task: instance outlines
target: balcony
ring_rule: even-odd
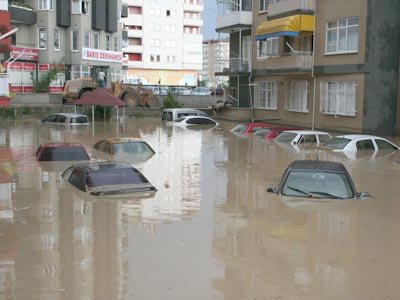
[[[14,5],[10,5],[8,8],[10,15],[11,23],[19,23],[23,24],[30,25],[36,24],[37,20],[37,12],[32,10],[28,8],[23,7]]]
[[[226,32],[228,33],[232,31],[238,31],[241,27],[242,29],[251,28],[252,24],[252,12],[250,11],[233,11],[221,16],[217,16],[216,27],[216,31],[219,32]]]
[[[268,70],[272,70],[288,72],[297,71],[295,72],[304,71],[309,72],[312,68],[312,64],[313,56],[312,52],[292,52],[288,53],[284,53],[279,56],[273,56],[266,58],[263,63],[257,63],[258,66],[264,68]]]
[[[249,75],[250,69],[249,60],[240,58],[231,58],[228,60],[218,60],[218,65],[221,66],[229,66],[223,68],[222,72],[216,72],[216,76],[242,75],[241,74],[245,75]]]
[[[183,10],[189,12],[202,12],[203,10],[203,4],[199,3],[200,4],[192,4],[184,3]]]
[[[129,29],[128,32],[128,38],[139,38],[143,37],[143,30],[135,30]]]
[[[129,45],[128,47],[124,48],[123,47],[123,52],[126,53],[142,53],[143,51],[143,46],[141,45]]]
[[[143,15],[139,14],[131,14],[124,20],[124,24],[126,25],[130,25],[141,26],[143,23]]]
[[[129,6],[143,6],[144,0],[129,0]]]
[[[203,20],[201,19],[184,19],[183,21],[183,25],[186,26],[190,26],[199,27],[203,26]]]
[[[280,15],[284,15],[290,13],[315,12],[316,2],[316,0],[282,0],[269,4],[268,7],[268,17],[271,17]]]

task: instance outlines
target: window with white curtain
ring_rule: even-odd
[[[91,32],[89,31],[85,31],[84,34],[83,43],[83,47],[90,48],[90,38]]]
[[[255,87],[255,107],[261,109],[277,109],[277,82],[275,81],[267,81],[263,82],[256,82]]]
[[[356,81],[325,81],[320,83],[320,109],[322,113],[327,114],[340,115],[351,116],[355,116],[356,92]]]
[[[53,0],[38,0],[38,10],[53,10]]]
[[[257,41],[257,58],[261,59],[262,58],[277,56],[279,55],[279,37],[274,37],[276,38],[271,38],[264,40]]]
[[[46,28],[43,27],[39,27],[38,30],[38,48],[39,50],[43,50],[47,49],[47,32]]]
[[[359,17],[354,17],[356,18],[342,19],[333,21],[327,23],[326,30],[326,48],[325,50],[327,54],[354,52],[358,52],[358,45]]]
[[[308,87],[308,82],[306,81],[292,81],[290,82],[289,93],[289,98],[286,104],[287,108],[287,110],[297,112],[303,112],[307,113],[308,111],[307,107]]]
[[[54,50],[55,50],[59,51],[60,49],[60,32],[58,28],[54,28],[53,35],[53,42]]]
[[[71,33],[71,50],[74,51],[79,51],[79,31],[77,30],[73,30]]]

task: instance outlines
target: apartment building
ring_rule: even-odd
[[[218,72],[222,72],[229,67],[229,38],[223,38],[221,39],[212,39],[203,41],[203,65],[201,75],[201,80],[206,82],[206,86],[213,87],[223,86],[227,83],[226,76],[216,76],[215,74]]]
[[[203,10],[202,0],[171,0],[167,1],[155,0],[148,1],[140,0],[127,0],[128,10],[128,17],[123,23],[128,32],[128,42],[123,49],[124,54],[128,59],[127,81],[132,83],[141,82],[145,84],[180,85],[196,85],[202,66],[202,38],[201,29],[203,22],[201,14]]]
[[[384,5],[378,1],[359,0],[353,1],[338,0],[334,2],[327,0],[255,0],[253,4],[251,26],[251,67],[248,71],[251,78],[248,89],[242,88],[246,93],[236,97],[238,107],[249,108],[253,113],[247,112],[253,119],[304,127],[340,131],[360,132],[387,135],[393,134],[396,126],[396,109],[397,111],[397,129],[400,125],[399,61],[400,53],[400,36],[396,33],[400,27],[400,16],[396,13],[400,8],[400,2],[393,0]],[[221,21],[230,17],[233,13],[223,13],[217,18]],[[238,42],[231,40],[232,49],[232,42],[243,47],[245,43],[243,37]],[[243,19],[243,11],[236,11],[238,22]],[[231,55],[230,70],[234,71],[236,67]],[[247,59],[243,50],[238,60]],[[236,85],[231,81],[231,87],[237,89]],[[216,30],[226,30],[222,25]],[[234,30],[231,26],[227,30]]]
[[[60,92],[65,79],[91,77],[95,80],[100,68],[104,71],[109,81],[122,80],[122,67],[123,55],[121,50],[122,44],[122,26],[121,19],[124,15],[121,0],[112,1],[100,0],[21,0],[12,2],[9,6],[12,27],[19,29],[12,39],[12,50],[8,58],[11,87],[14,92],[29,92],[33,90],[31,73],[39,75],[43,72],[48,71],[55,63],[63,70],[58,74],[58,78],[51,84],[50,92]]]

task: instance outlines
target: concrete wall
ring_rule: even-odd
[[[58,104],[62,104],[62,97],[60,94],[36,93],[17,93],[15,97],[11,98],[10,103],[12,105],[24,105],[33,106],[37,105]]]
[[[251,110],[247,108],[246,109],[242,108],[229,108],[228,110],[221,112],[218,113],[214,112],[214,119],[227,120],[239,122],[250,122],[251,120]]]

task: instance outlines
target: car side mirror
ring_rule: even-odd
[[[277,193],[276,188],[271,187],[267,189],[267,192],[272,193],[276,193],[276,191]]]
[[[357,193],[357,198],[364,198],[373,197],[369,194],[371,193],[365,192],[359,192],[361,193]]]

